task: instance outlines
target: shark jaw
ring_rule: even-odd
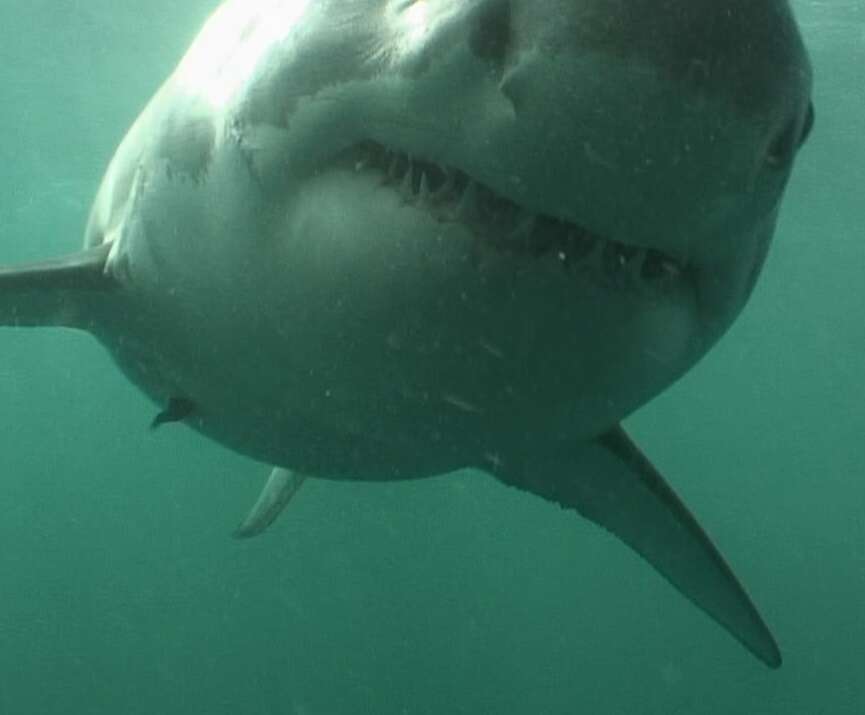
[[[675,281],[686,278],[687,265],[660,251],[626,244],[603,237],[576,223],[522,208],[519,204],[477,181],[461,170],[396,151],[371,141],[366,141],[343,153],[334,165],[347,168],[397,192],[406,205],[426,212],[439,223],[460,225],[483,247],[510,255],[536,259],[551,253],[566,268],[572,269],[587,277],[595,277],[612,289],[645,291],[646,296],[658,293]]]
[[[163,403],[179,395],[199,406],[189,422],[205,433],[256,459],[302,466],[307,472],[338,479],[379,479],[438,473],[477,463],[504,443],[529,442],[555,449],[580,435],[591,436],[663,388],[682,371],[700,345],[694,287],[686,267],[660,252],[604,238],[569,220],[529,211],[452,165],[420,159],[365,139],[321,162],[305,178],[279,190],[280,202],[262,201],[261,181],[240,140],[222,149],[199,179],[158,170],[135,182],[134,201],[150,228],[119,239],[107,266],[129,289],[134,307],[100,334],[133,380]],[[375,458],[349,459],[339,440],[360,437],[378,445]],[[216,382],[197,368],[210,352],[223,355],[232,372]],[[318,424],[334,441],[301,438],[302,424]],[[210,236],[200,253],[175,239],[181,234]],[[255,236],[255,251],[235,240],[238,224]],[[227,187],[244,200],[212,202]],[[190,275],[186,266],[195,261],[213,269]],[[193,332],[166,325],[166,314],[180,325],[196,324]],[[140,315],[143,325],[130,330],[129,313]],[[240,275],[230,270],[231,263],[244,265]]]

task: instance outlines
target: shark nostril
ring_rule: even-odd
[[[475,19],[469,39],[471,50],[476,57],[493,63],[500,68],[503,66],[512,38],[511,9],[509,0],[491,0],[481,9]]]

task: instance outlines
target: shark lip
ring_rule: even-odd
[[[503,254],[525,258],[538,258],[549,255],[555,256],[565,267],[599,276],[607,283],[619,288],[640,287],[656,291],[665,289],[686,275],[688,267],[676,258],[656,249],[639,247],[599,235],[576,223],[552,216],[530,211],[478,181],[460,169],[415,157],[368,140],[355,145],[346,154],[350,166],[356,173],[375,172],[382,183],[399,192],[407,205],[426,210],[439,221],[460,223],[484,246]]]

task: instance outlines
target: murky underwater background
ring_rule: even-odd
[[[726,338],[691,374],[628,421],[632,433],[699,516],[747,585],[780,642],[786,661],[780,672],[767,671],[622,545],[573,515],[469,472],[429,481],[391,485],[309,483],[271,533],[243,544],[228,536],[257,493],[268,471],[179,427],[147,431],[155,409],[124,380],[92,337],[65,331],[0,330],[0,714],[5,715],[157,714],[305,715],[560,714],[851,715],[865,713],[865,79],[865,1],[798,0],[795,4],[816,68],[817,129],[799,159],[768,265],[750,305]],[[0,261],[6,263],[76,251],[91,198],[109,156],[136,114],[175,63],[213,5],[213,0],[119,2],[106,0],[0,0]]]

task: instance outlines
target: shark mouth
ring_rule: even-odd
[[[554,217],[529,211],[474,179],[460,169],[417,158],[370,141],[364,141],[347,152],[354,172],[376,172],[383,184],[393,187],[407,204],[427,211],[439,222],[456,222],[467,228],[484,246],[508,255],[531,258],[554,255],[564,267],[599,276],[607,283],[619,288],[648,287],[655,291],[669,287],[685,274],[686,266],[671,256],[655,249],[638,247],[600,236],[577,224]]]

